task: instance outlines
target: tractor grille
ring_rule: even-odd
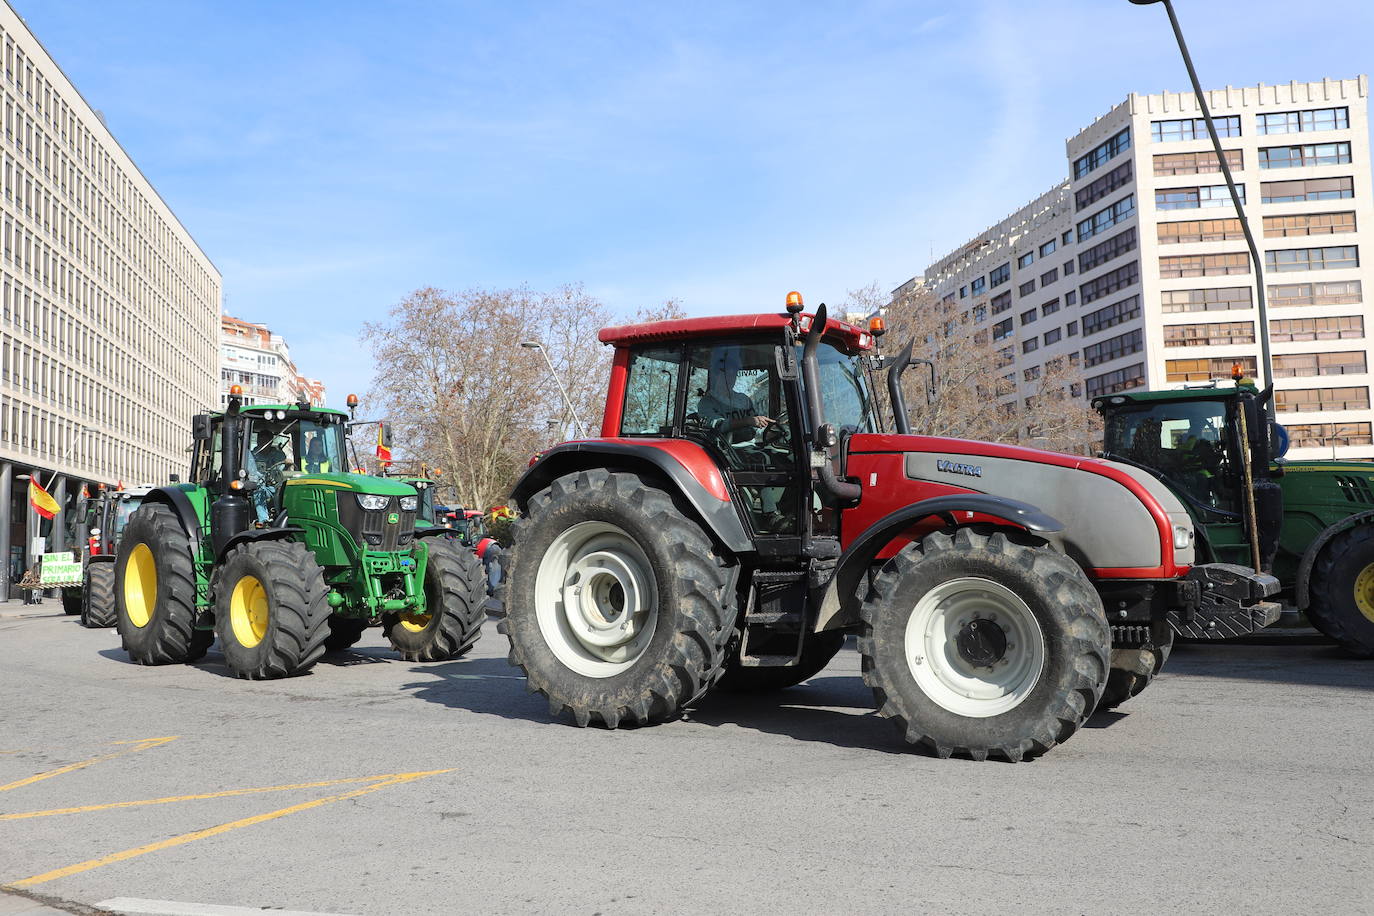
[[[1349,502],[1374,503],[1374,495],[1367,480],[1362,477],[1335,476],[1338,486]]]
[[[354,492],[341,490],[336,492],[340,522],[365,549],[389,552],[409,548],[414,536],[415,526],[415,511],[400,511],[398,497],[389,497],[386,508],[375,510],[364,510],[358,503]],[[389,523],[388,519],[394,514],[398,517],[397,523]]]

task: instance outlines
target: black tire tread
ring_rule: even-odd
[[[407,661],[434,662],[456,659],[467,653],[479,638],[485,617],[484,605],[487,595],[487,585],[484,567],[473,551],[455,541],[434,538],[425,540],[428,550],[425,588],[428,593],[433,584],[441,594],[435,626],[415,635],[402,628],[396,615],[388,615],[384,627],[384,633],[394,649]],[[427,594],[427,602],[433,602],[435,597]]]
[[[1305,612],[1313,626],[1348,652],[1359,658],[1374,658],[1374,626],[1365,627],[1363,617],[1351,601],[1336,593],[1334,578],[1350,560],[1350,553],[1374,541],[1374,525],[1362,525],[1336,536],[1320,553],[1312,569],[1309,588],[1310,600]],[[1367,630],[1368,634],[1362,634],[1359,630]]]
[[[311,552],[302,543],[283,540],[265,540],[241,544],[230,551],[216,571],[214,590],[217,604],[216,633],[225,649],[226,661],[235,676],[252,680],[275,679],[299,675],[310,669],[323,654],[329,616],[328,591],[322,571]],[[250,664],[239,666],[232,661],[231,648],[239,646],[233,634],[228,604],[234,583],[222,582],[224,571],[238,557],[251,557],[265,567],[265,575],[260,578],[269,589],[272,601],[270,626],[264,637],[265,648],[256,653],[260,657]]]
[[[195,627],[197,589],[194,565],[185,531],[172,508],[162,503],[143,503],[129,520],[121,542],[115,582],[117,621],[123,647],[135,663],[142,665],[178,664],[196,660],[205,653],[194,654],[202,639]],[[122,572],[133,549],[138,543],[147,543],[158,565],[159,593],[167,599],[159,601],[147,626],[141,632],[129,622],[123,603]]]
[[[1119,649],[1112,649],[1107,682],[1097,708],[1101,710],[1109,710],[1140,694],[1156,677],[1169,657],[1172,647],[1172,632],[1166,643],[1160,646]]]
[[[106,629],[116,625],[118,614],[115,595],[115,567],[113,563],[102,562],[87,564],[86,579],[83,590],[80,622],[85,628]]]

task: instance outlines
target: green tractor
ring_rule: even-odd
[[[1273,389],[1259,391],[1250,379],[1236,378],[1232,386],[1222,382],[1178,390],[1128,391],[1096,398],[1091,404],[1104,418],[1103,456],[1144,469],[1162,481],[1184,504],[1195,522],[1197,562],[1223,562],[1260,568],[1273,574],[1282,584],[1281,597],[1289,613],[1304,612],[1313,626],[1357,657],[1374,657],[1374,462],[1328,460],[1280,461],[1289,444],[1285,429],[1267,417],[1265,407]]]
[[[193,455],[189,481],[150,490],[127,525],[116,564],[117,625],[125,649],[139,665],[187,662],[202,658],[217,636],[229,667],[237,676],[256,679],[285,677],[305,672],[327,651],[353,646],[368,626],[381,625],[393,648],[410,661],[442,661],[463,655],[479,637],[485,593],[481,562],[469,551],[415,526],[419,498],[414,487],[391,479],[348,473],[348,414],[308,404],[244,406],[235,385],[225,411],[193,417]]]

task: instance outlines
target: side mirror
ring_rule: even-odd
[[[176,473],[172,473],[168,476],[171,483],[180,483],[180,475]]]
[[[381,423],[381,437],[383,446],[389,449],[393,443],[393,430],[392,425],[388,422]]]
[[[212,438],[213,428],[211,417],[207,414],[197,414],[192,417],[192,437],[196,440],[209,440]]]
[[[1290,437],[1286,429],[1274,420],[1269,420],[1270,442],[1270,454],[1271,460],[1276,460],[1284,457],[1290,446]]]
[[[798,368],[795,350],[795,344],[790,333],[786,342],[776,350],[776,369],[780,380],[787,381],[795,381],[798,377]]]

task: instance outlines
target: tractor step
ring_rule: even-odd
[[[739,663],[742,667],[778,667],[795,665],[800,658],[806,628],[807,576],[803,570],[769,570],[754,572],[746,605],[741,620],[742,630]]]

